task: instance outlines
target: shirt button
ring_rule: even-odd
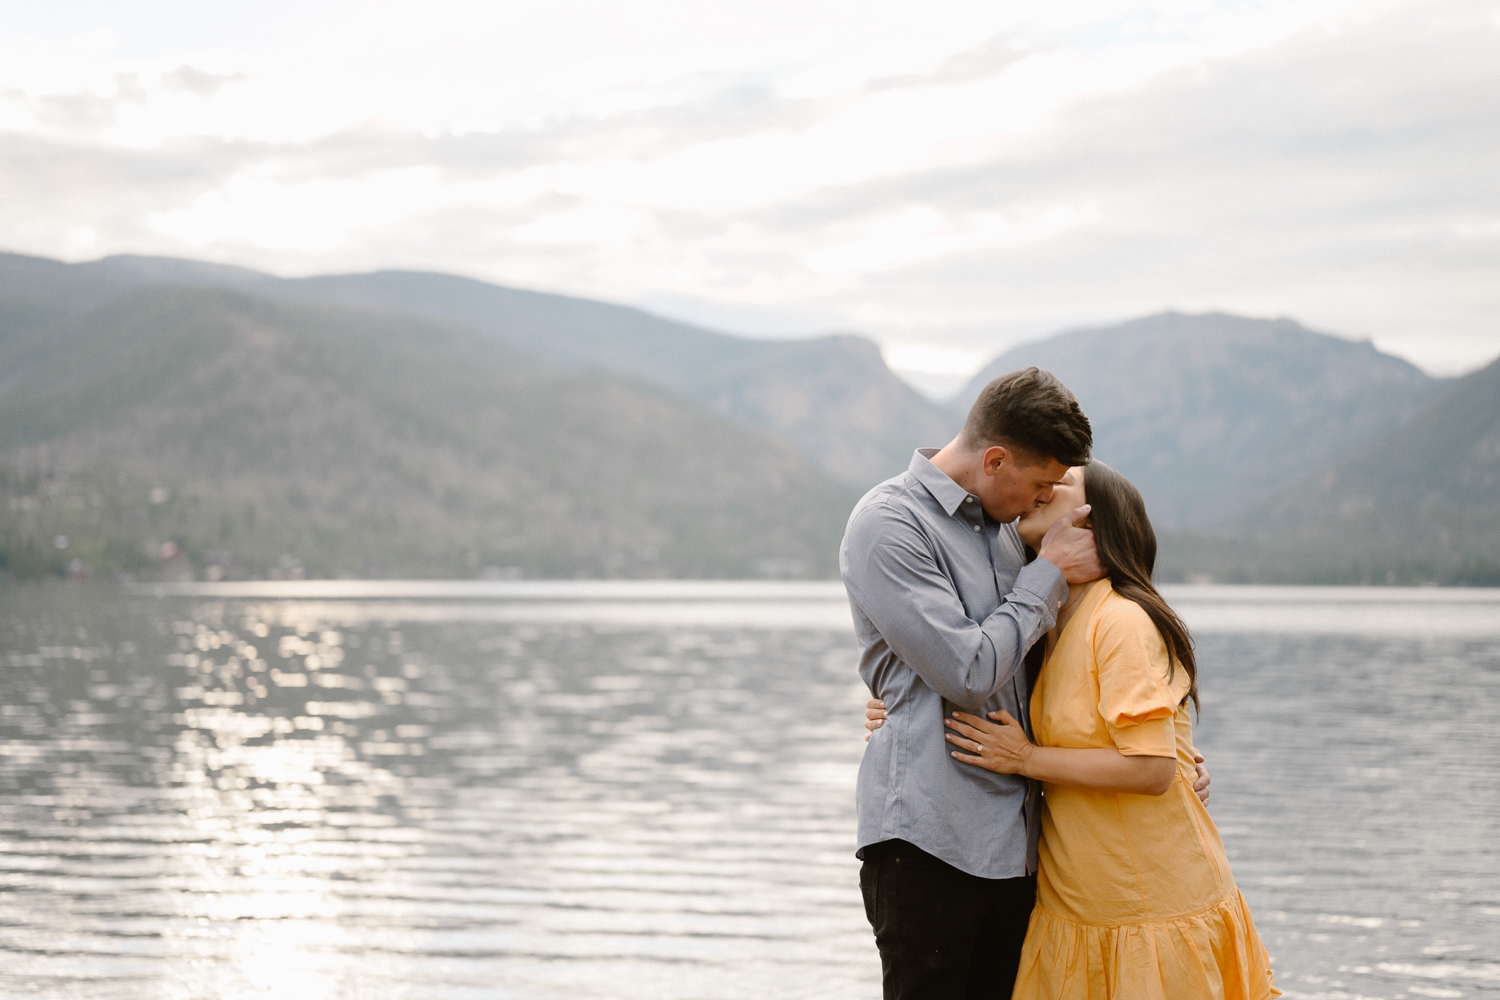
[[[981,531],[982,529],[980,525],[974,525],[973,530],[977,532]]]
[[[967,496],[965,500],[966,503],[971,503],[975,500],[973,496]]]

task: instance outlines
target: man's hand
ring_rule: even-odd
[[[864,741],[868,742],[872,733],[883,726],[887,715],[885,703],[881,699],[872,698],[867,701],[866,708],[866,718],[865,727],[867,731]]]
[[[1197,776],[1193,787],[1196,794],[1204,805],[1208,804],[1210,796],[1209,786],[1211,781],[1210,774],[1204,763],[1204,756],[1194,748],[1195,769]]]
[[[1086,504],[1074,510],[1053,525],[1043,537],[1037,558],[1050,562],[1060,570],[1068,584],[1080,584],[1090,582],[1106,575],[1105,569],[1098,557],[1093,532],[1079,526],[1089,515],[1091,508]]]

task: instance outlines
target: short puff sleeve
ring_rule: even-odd
[[[1164,640],[1144,610],[1132,601],[1110,593],[1096,620],[1094,647],[1100,696],[1098,710],[1119,752],[1127,756],[1176,757],[1175,713],[1180,699],[1170,690],[1168,675],[1172,664]]]

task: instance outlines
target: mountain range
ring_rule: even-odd
[[[996,374],[1033,364],[1055,371],[1078,395],[1095,426],[1096,453],[1138,482],[1163,536],[1161,570],[1165,578],[1481,580],[1500,560],[1493,488],[1500,377],[1440,381],[1372,347],[1281,320],[1172,313],[1058,335],[1004,352],[947,404],[924,398],[887,369],[874,342],[851,334],[771,341],[715,332],[622,306],[425,272],[391,271],[291,279],[201,262],[128,256],[77,264],[0,254],[0,559],[19,577],[71,566],[238,575],[295,572],[323,575],[825,575],[832,572],[842,521],[859,492],[905,467],[913,447],[946,442],[981,386]],[[1419,511],[1431,537],[1401,528]],[[1465,556],[1434,558],[1443,537]],[[1360,535],[1377,521],[1385,526],[1378,545]]]
[[[224,574],[473,576],[479,574],[663,576],[828,575],[854,490],[823,475],[801,452],[771,434],[736,425],[653,386],[603,373],[560,367],[482,331],[390,310],[269,298],[218,287],[95,282],[88,273],[0,260],[0,490],[7,494],[2,547],[9,572],[22,577],[69,565],[151,572],[183,572],[182,558]]]

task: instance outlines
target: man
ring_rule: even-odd
[[[1032,645],[1051,628],[1072,584],[1104,576],[1082,506],[1048,532],[1030,564],[1012,522],[1035,505],[1047,502],[1068,468],[1088,463],[1092,431],[1074,396],[1051,374],[1032,367],[994,380],[979,394],[959,435],[941,450],[918,450],[906,472],[874,488],[858,503],[847,524],[839,559],[861,650],[859,672],[873,694],[885,702],[889,719],[872,737],[859,772],[857,796],[861,889],[881,956],[886,1000],[1009,998],[1034,897],[1039,799],[1026,779],[962,765],[950,758],[942,719],[956,708],[982,715],[1002,709],[1025,721],[1028,695],[1023,659]]]

